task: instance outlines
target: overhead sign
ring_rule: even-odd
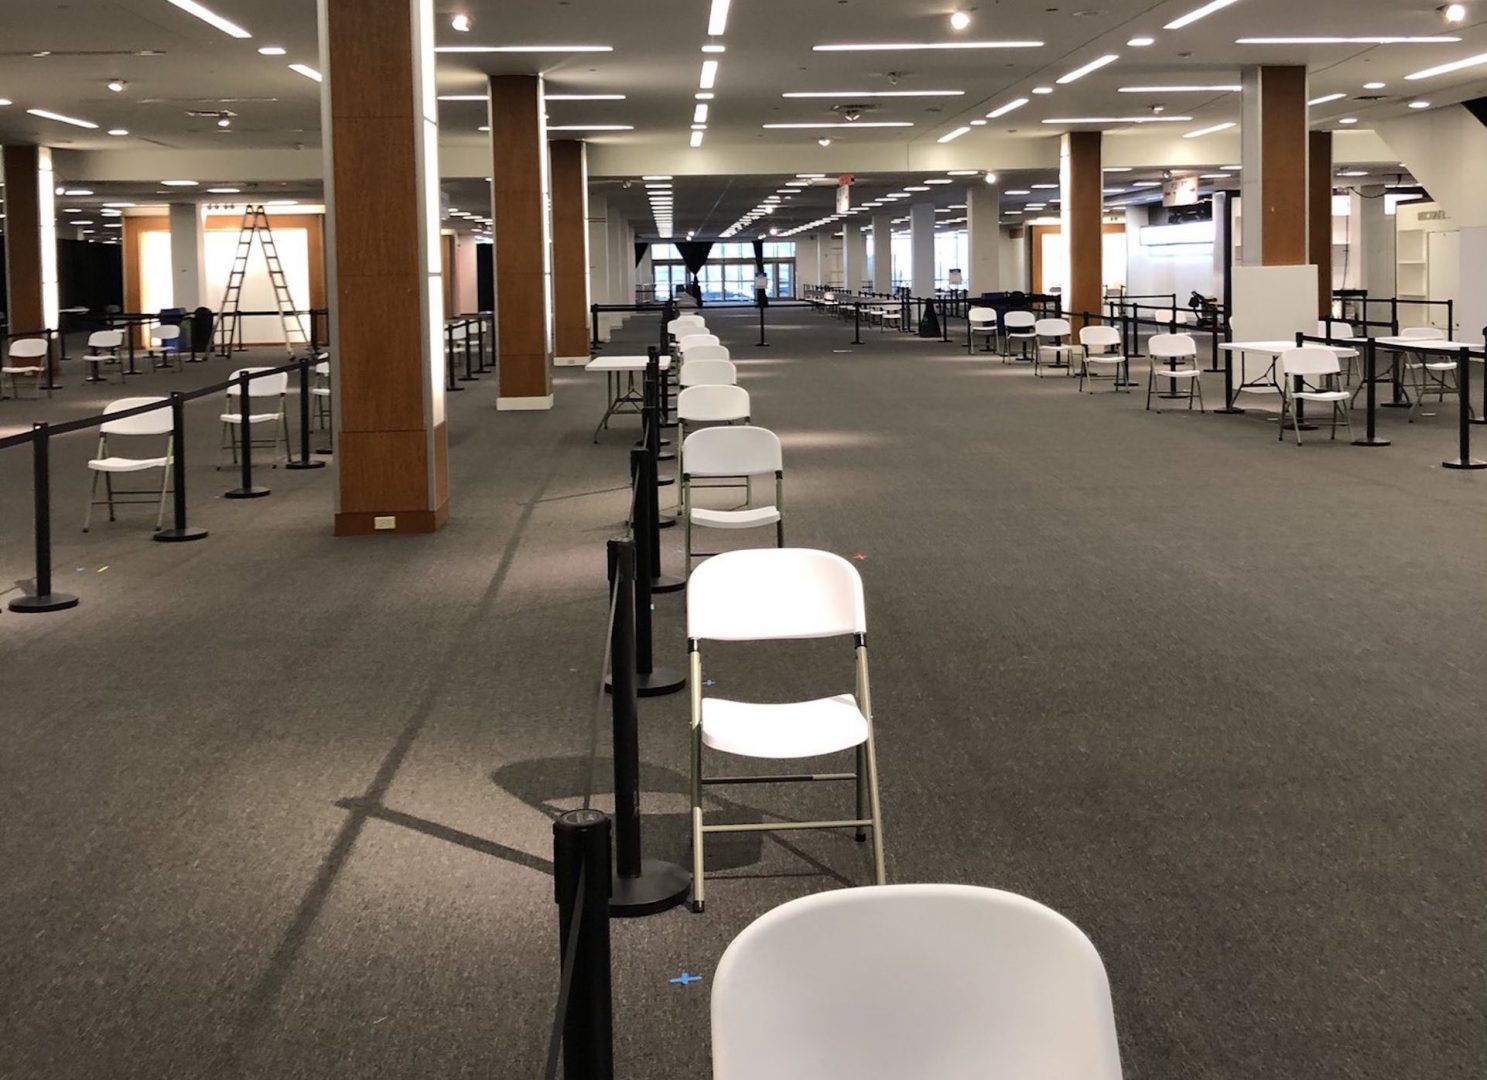
[[[1163,181],[1163,206],[1180,206],[1195,205],[1199,200],[1197,175],[1173,177]]]
[[[850,190],[854,177],[848,174],[844,174],[840,176],[836,196],[836,214],[846,214],[850,208]]]
[[[962,269],[949,269],[948,276],[949,285],[953,287],[958,287],[964,284]]]

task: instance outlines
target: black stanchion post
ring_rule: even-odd
[[[770,347],[765,335],[765,310],[764,295],[762,290],[759,295],[758,303],[759,321],[759,341],[755,343],[755,347]]]
[[[1458,423],[1458,458],[1443,461],[1444,468],[1459,470],[1478,470],[1487,468],[1487,462],[1472,457],[1470,443],[1471,434],[1470,371],[1472,359],[1468,352],[1464,350],[1458,353],[1457,371],[1459,416]]]
[[[240,486],[224,493],[224,497],[230,499],[246,499],[263,497],[270,494],[270,489],[253,485],[252,466],[252,435],[250,417],[252,405],[249,393],[250,375],[244,371],[239,377],[239,425],[240,429],[239,444]]]
[[[459,329],[463,343],[464,363],[464,374],[459,381],[478,381],[478,376],[472,373],[470,326],[469,320],[465,320],[459,325]]]
[[[456,392],[463,391],[465,387],[458,385],[452,359],[453,355],[453,326],[445,326],[445,344],[446,392]]]
[[[940,302],[942,337],[942,342],[947,343],[950,341],[948,329],[948,319],[954,308],[954,301],[942,298]]]
[[[636,641],[634,669],[638,694],[642,696],[658,696],[678,691],[685,685],[685,677],[679,672],[666,669],[656,670],[653,661],[652,615],[653,611],[652,594],[657,591],[674,591],[685,584],[677,579],[663,578],[656,571],[659,561],[659,540],[654,524],[654,508],[646,492],[654,493],[654,464],[646,450],[638,449],[631,452],[632,485],[635,511],[632,526],[637,567],[634,586],[635,608],[633,619]]]
[[[187,518],[184,399],[179,392],[172,392],[170,405],[172,416],[172,464],[173,528],[156,531],[153,535],[154,540],[162,542],[184,542],[202,539],[208,535],[207,529],[188,527]]]
[[[1354,445],[1377,447],[1390,445],[1390,440],[1376,438],[1376,351],[1374,337],[1368,336],[1364,348],[1364,369],[1366,400],[1366,433],[1364,438],[1354,440]]]
[[[300,447],[300,458],[286,462],[286,469],[303,470],[324,468],[326,463],[312,459],[310,445],[310,360],[302,359],[299,363]]]
[[[613,1080],[613,1017],[611,988],[609,915],[611,826],[609,818],[598,810],[583,809],[565,812],[554,823],[554,885],[559,914],[559,948],[566,995],[560,991],[563,1027],[562,1050],[564,1080]]]
[[[590,308],[591,336],[591,347],[592,351],[597,351],[601,343],[600,339],[599,310],[597,304],[592,304]]]
[[[9,603],[9,610],[20,613],[41,613],[62,610],[78,606],[79,600],[76,596],[52,592],[49,469],[49,426],[43,422],[34,423],[32,433],[35,561],[34,594],[16,598]]]
[[[860,337],[860,324],[861,306],[860,301],[854,300],[854,337],[853,344],[858,345],[862,344]]]
[[[1483,392],[1482,396],[1483,404],[1481,410],[1469,419],[1471,424],[1487,424],[1487,363],[1484,363]],[[1487,327],[1484,327],[1482,333],[1485,342],[1487,340]]]
[[[675,459],[675,453],[671,451],[662,451],[661,447],[670,445],[670,441],[662,438],[660,434],[662,409],[662,387],[658,354],[654,348],[649,348],[646,367],[642,381],[642,438],[636,445],[651,449],[657,462]],[[674,481],[672,477],[660,478],[658,466],[658,486],[670,486]],[[666,518],[661,527],[668,527],[675,523]]]

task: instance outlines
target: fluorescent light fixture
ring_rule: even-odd
[[[194,180],[171,179],[159,181],[162,186],[173,187],[193,187],[198,186],[198,182]]]
[[[215,194],[235,194],[240,193],[240,189],[236,187],[215,187],[206,189],[208,193]]]
[[[1214,84],[1210,85],[1190,85],[1140,86],[1120,87],[1117,92],[1124,93],[1207,93],[1238,92],[1243,88],[1237,84]]]
[[[94,224],[94,221],[90,219],[80,219],[69,221],[69,225],[74,226],[89,226]]]
[[[644,181],[669,181],[674,178],[670,175],[663,175],[658,174],[654,175],[646,175],[641,178]]]
[[[810,129],[833,128],[897,128],[914,126],[912,122],[857,122],[797,123],[772,123],[761,125],[766,129]]]
[[[66,196],[77,197],[84,197],[91,196],[95,193],[90,189],[74,188],[63,189],[60,193]]]
[[[1145,188],[1160,187],[1162,182],[1151,180],[1140,180],[1131,182],[1130,186],[1134,188]]]
[[[972,176],[979,175],[980,170],[949,170],[947,173],[948,176]]]
[[[702,63],[699,82],[700,89],[709,90],[714,88],[719,65],[717,60],[707,60]]]
[[[1009,40],[1005,41],[916,42],[880,43],[844,43],[813,46],[813,51],[822,52],[882,51],[964,50],[1030,48],[1043,47],[1044,43],[1040,41]]]
[[[965,90],[920,90],[866,91],[840,90],[840,91],[804,92],[787,92],[780,94],[784,98],[841,98],[853,100],[862,98],[927,97],[964,96]]]
[[[13,105],[13,101],[9,99],[4,98],[0,98],[0,107]]]
[[[947,178],[927,178],[921,182],[926,185],[947,185],[953,183],[953,181]]]
[[[695,105],[693,123],[705,123],[708,118],[709,106],[706,102]]]
[[[700,129],[704,130],[708,127],[706,123],[699,123],[695,122],[691,124],[691,129]]]
[[[1346,177],[1351,178],[1362,177],[1368,175],[1367,170],[1340,170],[1335,174],[1339,177]]]
[[[691,134],[689,145],[693,148],[697,148],[702,145],[703,137],[703,132],[699,130],[693,130]]]
[[[298,63],[288,65],[291,70],[318,83],[323,81],[323,77],[319,71],[305,64]]]
[[[107,134],[111,136],[118,137],[128,136],[129,132],[128,129],[118,128],[113,129],[109,129]]]
[[[434,49],[435,53],[475,53],[479,54],[502,53],[526,54],[531,53],[605,53],[613,51],[613,47],[605,45],[547,44],[531,45],[467,46],[439,46]]]
[[[1046,95],[1054,93],[1054,88],[1050,86],[1037,86],[1032,89],[1032,93],[1036,95]]]
[[[286,51],[283,47],[277,46],[263,46],[258,49],[259,54],[267,56],[281,56],[286,55]]]
[[[1040,183],[1029,185],[1034,190],[1060,190],[1060,184],[1054,183]]]
[[[1193,118],[1189,116],[1148,116],[1129,117],[1082,117],[1045,119],[1041,123],[1060,125],[1091,124],[1135,124],[1169,122],[1190,122]]]
[[[975,127],[986,126],[988,122],[985,118],[976,118],[969,121],[970,125]]]
[[[1155,44],[1155,38],[1150,36],[1137,36],[1128,40],[1127,45],[1130,47],[1147,47]]]
[[[937,143],[942,144],[948,143],[956,139],[969,132],[971,129],[969,125],[964,125],[953,130],[937,139]]]
[[[1363,88],[1369,90],[1377,90],[1385,88],[1387,84],[1381,81],[1371,81],[1363,84]]]
[[[1018,196],[1023,196],[1031,194],[1030,190],[1026,189],[1008,189],[1003,193],[1007,195]]]
[[[1236,39],[1236,44],[1255,45],[1325,45],[1358,44],[1383,45],[1400,44],[1455,43],[1460,41],[1460,37],[1446,36],[1370,36],[1348,37],[1320,36],[1303,36],[1299,37],[1257,37]]]
[[[1340,118],[1337,122],[1343,125],[1353,125],[1358,123],[1358,119],[1354,117],[1348,117],[1344,118]]]
[[[1170,30],[1180,29],[1209,15],[1233,4],[1237,0],[1209,0],[1209,2],[1166,24],[1163,29]]]
[[[721,54],[726,52],[726,45],[715,43],[708,43],[701,46],[701,52],[709,54]]]
[[[451,18],[450,22],[451,28],[457,32],[467,33],[471,31],[473,23],[469,15],[465,13],[457,13]]]
[[[707,30],[707,34],[714,37],[724,35],[730,6],[730,0],[712,0]]]
[[[1118,54],[1107,54],[1091,61],[1084,65],[1069,72],[1055,80],[1060,85],[1072,83],[1080,78],[1113,62],[1118,59]]]
[[[1347,94],[1338,92],[1321,96],[1308,101],[1308,106],[1317,106],[1345,98]]]
[[[172,5],[206,22],[215,28],[235,38],[244,39],[252,37],[249,32],[193,0],[166,0]]]
[[[1413,81],[1429,78],[1476,66],[1487,64],[1487,54],[1479,54],[1470,57],[1414,72],[1405,76],[1406,80]]]
[[[1029,100],[1028,98],[1017,98],[993,110],[986,114],[988,119],[995,119],[1005,115],[1027,104]]]
[[[1424,100],[1417,100],[1409,103],[1408,107],[1411,109],[1427,109],[1431,107],[1431,102]]]
[[[575,125],[549,125],[546,130],[551,131],[633,131],[633,125],[585,124]]]
[[[1127,173],[1133,171],[1133,167],[1111,167],[1107,166],[1102,168],[1102,172],[1117,173]]]
[[[694,94],[694,100],[705,101],[710,101],[715,98],[715,94],[711,92],[698,92]]]
[[[626,100],[626,95],[617,93],[583,94],[548,93],[543,96],[545,101],[586,101],[609,100]],[[485,95],[471,95],[470,100],[486,101]]]
[[[1223,171],[1233,172],[1237,172],[1242,170],[1242,165],[1224,165],[1220,167]]]
[[[921,193],[931,190],[929,187],[922,185],[914,185],[910,186],[906,186],[904,190],[906,192]]]
[[[31,108],[26,110],[28,114],[85,129],[97,129],[98,125],[88,121],[43,109]]]
[[[1234,128],[1238,125],[1234,122],[1224,122],[1183,134],[1183,138],[1188,139],[1197,138]]]

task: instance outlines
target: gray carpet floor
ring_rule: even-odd
[[[1441,470],[1454,451],[1454,416],[1380,420],[1392,448],[1280,443],[1260,410],[1238,417],[1143,411],[1140,395],[1077,396],[1072,385],[938,343],[871,331],[853,347],[850,328],[810,312],[774,310],[767,350],[748,316],[714,315],[761,423],[784,439],[788,541],[853,556],[867,584],[890,879],[981,883],[1029,895],[1068,915],[1092,937],[1109,970],[1129,1078],[1480,1078],[1487,1060],[1487,738],[1483,714],[1487,474]],[[230,475],[214,472],[216,403],[193,406],[191,517],[212,536],[189,546],[150,543],[151,511],[139,508],[81,535],[89,436],[60,438],[54,451],[57,585],[84,599],[73,612],[0,616],[0,1077],[17,1078],[537,1077],[556,995],[556,918],[550,873],[552,815],[582,801],[605,625],[604,541],[621,527],[633,417],[590,442],[604,394],[596,377],[560,369],[551,413],[497,414],[490,377],[451,398],[452,518],[434,537],[332,538],[329,472],[263,472],[269,499],[223,501]],[[867,852],[847,836],[807,833],[716,844],[707,915],[679,911],[613,925],[618,1075],[634,1080],[708,1075],[708,983],[722,949],[753,918],[791,897],[871,880]],[[680,695],[641,702],[647,853],[685,860],[686,703]],[[777,699],[849,688],[850,650],[836,642],[799,649],[719,649],[709,671],[722,691]],[[29,457],[0,452],[0,577],[13,591],[30,576]],[[830,791],[730,790],[718,809],[739,818],[836,811]],[[87,412],[103,397],[74,384],[50,403],[0,401],[0,431]],[[657,597],[657,660],[684,663],[680,595]],[[215,365],[130,386],[130,393],[203,383],[226,368]],[[611,806],[603,733],[596,805]],[[663,534],[668,571],[680,570],[680,536]],[[637,346],[654,333],[637,319],[625,333]]]

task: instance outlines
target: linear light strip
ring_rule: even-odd
[[[1211,1],[1166,24],[1163,29],[1170,30],[1180,29],[1207,16],[1232,5],[1238,0],[1209,0]]]
[[[86,129],[97,129],[98,125],[88,121],[43,109],[33,108],[27,108],[27,114]]]
[[[252,36],[247,30],[210,10],[194,0],[166,0],[171,4],[181,10],[200,19],[234,38],[245,39]]]
[[[1055,118],[1046,119],[1041,122],[1047,124],[1073,125],[1078,124],[1132,124],[1170,122],[1191,122],[1193,118],[1189,116],[1137,116],[1135,117],[1089,117]]]
[[[472,53],[477,54],[500,53],[607,53],[613,51],[613,47],[605,45],[588,45],[555,44],[549,45],[466,46],[462,45],[439,46],[434,49],[435,53]]]
[[[936,143],[943,144],[951,142],[972,130],[968,125],[959,127],[939,138]]]
[[[323,76],[319,71],[305,64],[298,63],[288,65],[291,70],[318,83],[323,81]]]
[[[1457,43],[1462,39],[1454,36],[1371,36],[1349,37],[1320,36],[1300,37],[1256,37],[1236,39],[1236,44],[1253,45],[1316,45],[1361,44],[1385,45],[1393,44]]]
[[[1030,99],[1024,97],[1015,99],[993,110],[987,114],[988,118],[993,119],[998,118],[1026,105]]]
[[[730,4],[730,0],[712,0],[707,30],[707,34],[714,37],[721,36],[725,33]]]
[[[966,93],[962,90],[918,90],[896,91],[865,91],[844,90],[838,91],[804,92],[783,92],[781,98],[846,98],[850,99],[865,98],[915,97],[962,96]]]
[[[761,126],[766,129],[810,129],[833,128],[890,128],[911,127],[915,125],[911,122],[858,122],[786,123],[768,123]]]
[[[1119,93],[1174,93],[1197,92],[1241,92],[1241,85],[1225,85],[1182,85],[1160,86],[1135,86],[1118,88]]]
[[[1188,139],[1196,138],[1219,132],[1233,128],[1238,125],[1234,122],[1225,122],[1183,134],[1183,138]]]
[[[813,46],[813,51],[822,52],[879,51],[961,50],[1029,48],[1039,48],[1045,46],[1043,41],[1012,41],[911,42],[889,43],[844,43]]]
[[[1406,75],[1405,79],[1411,81],[1425,79],[1475,66],[1487,64],[1487,53],[1474,56],[1425,69]]]
[[[1062,85],[1071,83],[1098,69],[1108,65],[1118,59],[1118,54],[1106,54],[1056,79],[1057,83]]]

